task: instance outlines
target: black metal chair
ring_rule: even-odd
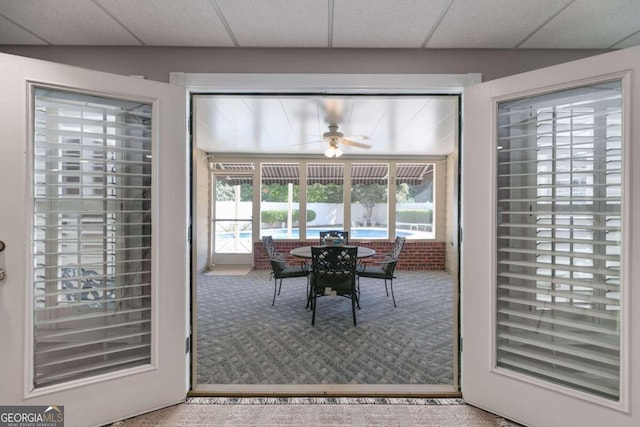
[[[325,237],[335,237],[343,239],[345,245],[349,245],[349,233],[348,231],[336,230],[330,230],[326,231],[320,231],[319,234],[320,244],[324,244],[324,241]]]
[[[317,302],[317,297],[328,296],[343,296],[351,299],[353,320],[354,325],[356,325],[356,306],[357,302],[356,281],[356,273],[357,247],[348,246],[332,247],[320,246],[322,247],[312,247],[312,270],[310,278],[311,289],[312,325],[314,325],[315,321]]]
[[[285,256],[276,250],[275,245],[271,236],[263,236],[262,240],[272,268],[270,279],[274,278],[274,292],[272,306],[275,304],[276,295],[280,295],[281,288],[283,279],[287,278],[302,277],[306,277],[307,308],[310,302],[309,297],[309,270],[304,265],[294,266],[290,266],[286,261]]]
[[[389,294],[387,284],[387,280],[390,282],[391,294],[393,301],[394,307],[397,307],[393,290],[393,281],[396,277],[394,274],[397,262],[404,245],[406,239],[403,237],[396,237],[392,251],[384,255],[383,261],[375,261],[369,264],[361,264],[359,271],[357,273],[357,287],[358,297],[360,294],[360,278],[362,277],[378,279],[384,279],[386,293],[388,298]]]

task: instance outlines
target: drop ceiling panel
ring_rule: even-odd
[[[216,13],[209,0],[182,0],[178,2],[171,0],[99,0],[99,3],[132,32],[147,45],[162,46],[233,46],[233,42]]]
[[[0,38],[1,44],[10,44],[33,45],[45,44],[47,43],[17,25],[0,16]]]
[[[640,31],[622,41],[614,46],[612,48],[619,49],[636,46],[636,45],[640,45]]]
[[[427,2],[423,0],[408,0],[401,3],[384,0],[351,0],[351,1],[334,1],[333,47],[419,48],[436,22],[439,16],[450,0],[436,0]]]
[[[523,44],[522,48],[609,48],[638,30],[640,25],[640,1],[634,0],[584,0],[574,2]]]
[[[481,1],[473,0],[455,0],[426,46],[432,48],[514,48],[546,21],[564,7],[570,0],[485,0]]]
[[[50,43],[58,45],[139,45],[140,43],[119,24],[99,7],[95,3],[81,0],[61,0],[51,1],[29,0],[7,2],[0,2],[0,13],[14,21]]]
[[[244,0],[217,0],[225,18],[232,30],[241,47],[326,47],[328,43],[328,2],[315,0],[290,0],[266,1]]]

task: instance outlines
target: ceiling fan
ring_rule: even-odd
[[[371,145],[353,141],[353,139],[368,139],[368,137],[364,135],[358,135],[346,136],[341,132],[338,131],[338,125],[335,123],[330,123],[328,132],[323,133],[322,140],[312,142],[317,142],[328,141],[329,145],[324,154],[325,156],[330,158],[335,157],[340,157],[343,153],[338,144],[365,149],[370,149]]]

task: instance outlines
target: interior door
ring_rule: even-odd
[[[526,425],[632,426],[640,424],[638,393],[640,389],[639,369],[640,329],[633,326],[640,324],[640,267],[637,261],[640,248],[640,230],[631,218],[640,210],[640,187],[635,167],[640,164],[640,79],[640,48],[630,48],[465,88],[462,181],[462,390],[465,401]]]
[[[0,137],[2,148],[0,159],[0,238],[5,246],[0,255],[0,267],[6,275],[0,283],[0,378],[0,404],[5,405],[45,405],[63,409],[66,426],[100,425],[184,400],[187,389],[187,356],[184,351],[187,334],[187,204],[184,88],[10,55],[0,54],[0,94]]]

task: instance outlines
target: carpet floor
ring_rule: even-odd
[[[346,399],[337,398],[295,399],[213,399],[191,398],[187,403],[173,406],[113,424],[114,427],[183,426],[315,426],[353,427],[357,426],[440,427],[506,427],[510,424],[500,417],[465,404],[461,399]]]
[[[361,279],[361,309],[357,311],[357,327],[352,324],[350,299],[336,297],[322,297],[318,301],[315,327],[311,325],[311,310],[306,308],[306,278],[292,278],[284,280],[281,293],[276,299],[275,305],[271,306],[274,282],[269,280],[269,271],[253,270],[245,276],[223,276],[201,275],[198,280],[197,303],[197,376],[199,384],[412,384],[453,385],[453,279],[447,272],[398,271],[394,286],[397,308],[393,306],[391,297],[386,295],[383,280]]]

